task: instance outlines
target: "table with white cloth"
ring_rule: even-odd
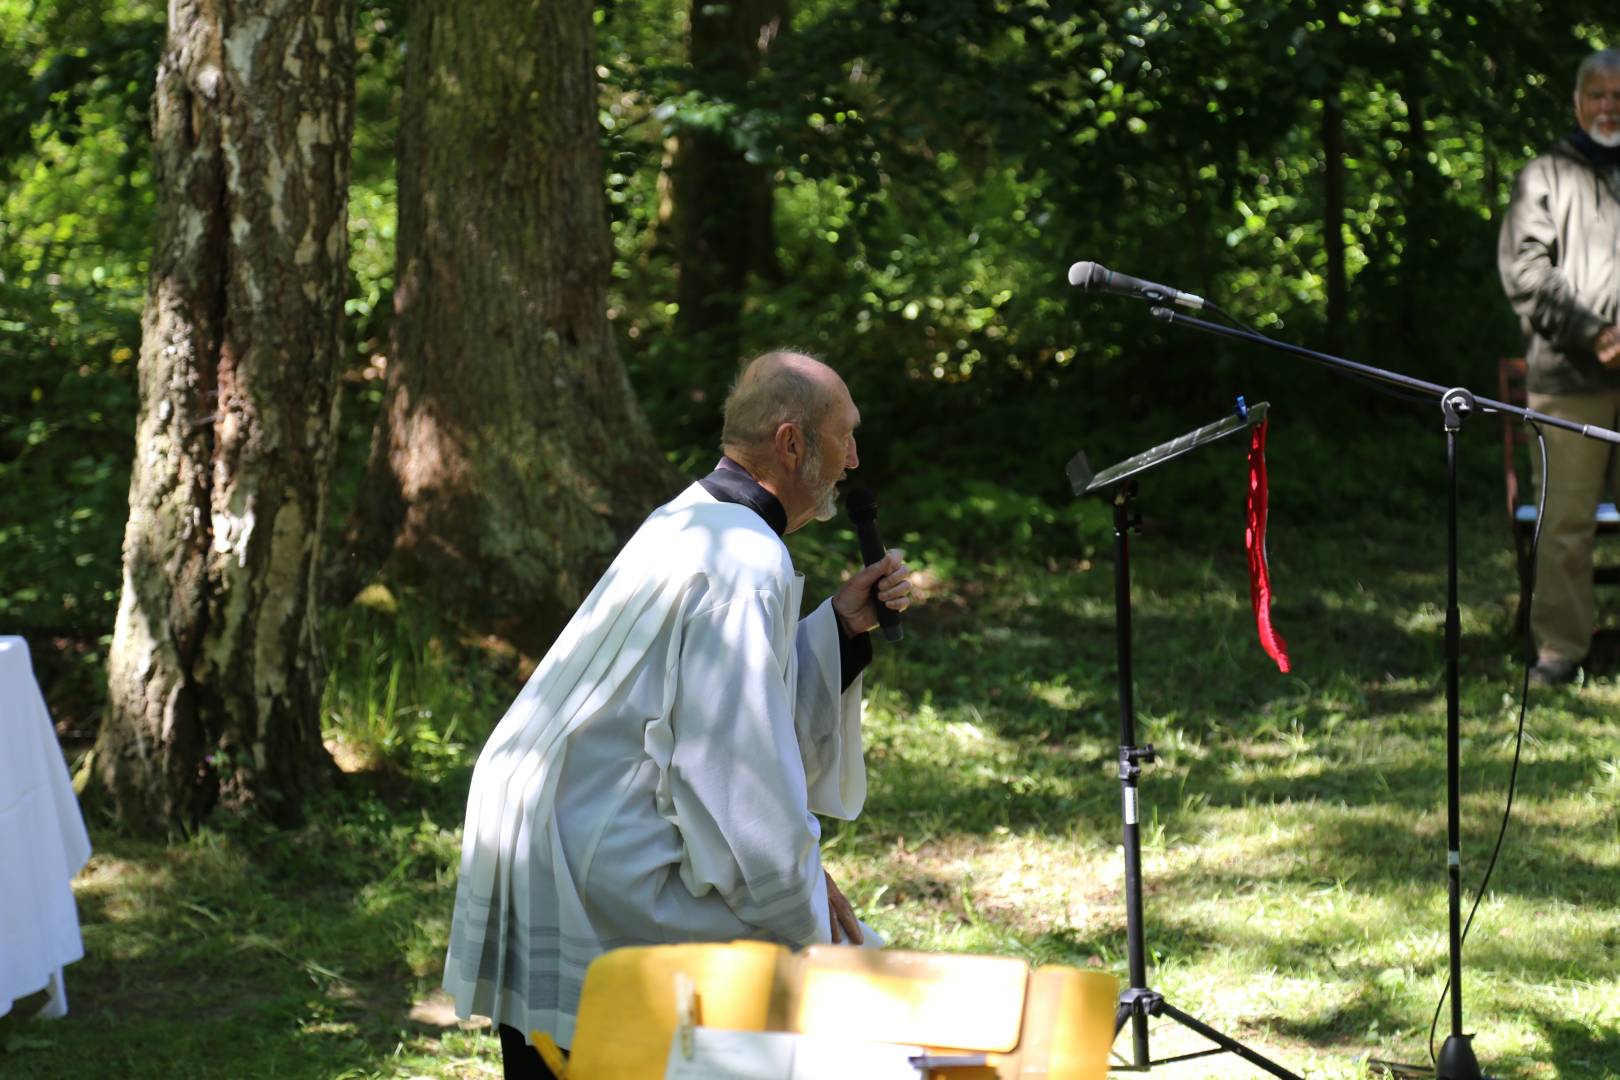
[[[20,637],[0,635],[0,1017],[9,1012],[15,1000],[48,989],[51,995],[41,1015],[60,1016],[67,1012],[62,967],[84,956],[71,880],[90,858],[90,844],[63,756],[31,664],[27,643]]]

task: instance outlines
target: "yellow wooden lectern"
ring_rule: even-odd
[[[592,963],[585,980],[571,1058],[561,1070],[550,1039],[535,1032],[531,1036],[564,1080],[663,1080],[673,1037],[680,1025],[678,984],[684,976],[695,1007],[692,1021],[703,1028],[799,1033],[859,1041],[918,1045],[937,1057],[984,1058],[978,1067],[959,1066],[928,1073],[945,1080],[1103,1080],[1112,1043],[1118,987],[1113,975],[1048,964],[1031,972],[1024,961],[1008,958],[814,946],[796,953],[764,942],[743,942],[627,948],[605,954]]]

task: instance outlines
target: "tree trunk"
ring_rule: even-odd
[[[175,0],[156,82],[152,117],[158,226],[143,324],[137,442],[124,547],[124,585],[108,667],[109,709],[94,752],[99,776],[122,819],[141,832],[194,823],[219,804],[253,808],[275,820],[296,819],[302,798],[331,771],[320,737],[321,688],[314,589],[327,474],[332,456],[347,263],[346,202],[353,107],[352,7],[341,0],[257,10]]]
[[[749,162],[722,131],[687,128],[679,133],[670,173],[675,207],[675,241],[679,273],[677,329],[681,336],[714,358],[718,380],[727,379],[742,351],[739,321],[750,272],[776,277],[780,272],[776,256],[770,171],[762,164]],[[758,75],[770,43],[787,27],[787,0],[732,0],[724,5],[692,0],[689,55],[693,87],[710,100],[737,102],[745,98],[749,82]],[[715,398],[726,389],[720,383],[710,389]]]
[[[399,221],[393,352],[356,533],[362,563],[385,562],[388,577],[415,586],[443,609],[531,648],[545,644],[586,593],[623,538],[675,485],[635,401],[605,315],[611,262],[597,117],[595,32],[589,0],[467,0],[414,6],[409,27],[399,164]]]

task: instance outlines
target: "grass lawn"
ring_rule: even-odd
[[[1429,1025],[1446,974],[1442,536],[1437,518],[1337,530],[1273,517],[1276,622],[1295,658],[1295,674],[1280,676],[1256,645],[1238,530],[1177,529],[1150,504],[1134,554],[1139,737],[1161,751],[1141,785],[1150,981],[1174,1003],[1312,1078],[1364,1077],[1366,1056],[1426,1063]],[[494,1039],[457,1023],[434,993],[446,938],[461,817],[472,756],[517,685],[510,658],[480,665],[404,617],[358,610],[333,623],[332,732],[353,772],[301,830],[286,834],[228,820],[166,845],[133,841],[93,824],[96,855],[77,883],[87,956],[68,970],[71,1017],[58,1023],[0,1019],[0,1076],[25,1077],[498,1077]],[[827,863],[858,908],[896,947],[1003,954],[1125,972],[1111,566],[1105,558],[1020,564],[921,559],[931,595],[868,675],[869,802],[859,822],[828,824]],[[1485,1071],[1504,1080],[1595,1080],[1620,1076],[1620,736],[1620,687],[1611,661],[1579,690],[1533,692],[1513,826],[1465,952],[1465,1015]],[[1463,585],[1464,879],[1470,901],[1496,834],[1514,749],[1520,667],[1506,631],[1515,591],[1504,528],[1492,507],[1465,508]],[[1171,1078],[1262,1076],[1229,1056],[1154,1071]],[[1183,1031],[1155,1021],[1158,1055],[1193,1048]]]

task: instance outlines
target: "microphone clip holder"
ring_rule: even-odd
[[[1157,759],[1155,747],[1151,742],[1138,746],[1121,746],[1119,756],[1120,764],[1119,779],[1124,780],[1134,780],[1140,777],[1142,770],[1142,765],[1155,763]]]
[[[1455,387],[1443,393],[1440,401],[1443,416],[1444,430],[1453,432],[1460,430],[1463,418],[1477,408],[1474,394],[1465,388]]]

